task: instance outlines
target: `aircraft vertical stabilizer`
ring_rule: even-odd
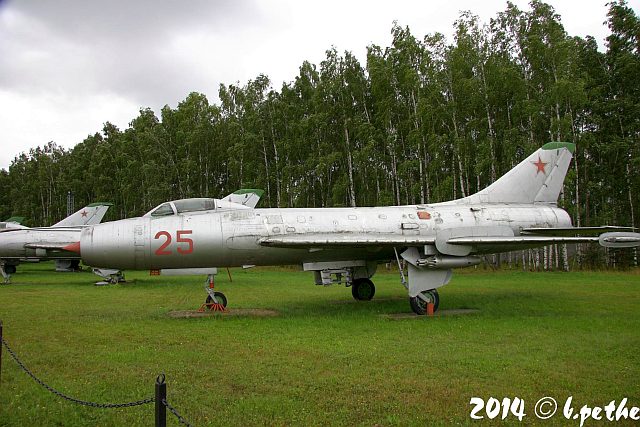
[[[454,202],[469,204],[498,203],[530,204],[535,203],[556,204],[575,148],[575,144],[564,142],[550,142],[540,148],[488,187],[472,195]]]
[[[231,194],[228,195],[221,200],[240,204],[254,209],[264,193],[264,190],[258,189],[240,189]]]
[[[112,203],[99,202],[97,203],[93,203],[83,208],[59,222],[53,225],[52,227],[57,227],[80,226],[97,224],[101,222],[109,207],[113,205]]]

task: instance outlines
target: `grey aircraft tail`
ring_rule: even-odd
[[[53,225],[52,227],[59,227],[80,226],[97,224],[101,222],[109,207],[113,205],[112,203],[104,202],[96,202],[98,203],[93,203],[81,209],[59,222]]]
[[[540,148],[488,187],[470,196],[455,201],[452,203],[465,204],[504,203],[511,204],[550,204],[555,205],[562,190],[564,180],[573,154],[575,150],[575,144],[564,142],[550,142]]]

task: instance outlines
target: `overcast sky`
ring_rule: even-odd
[[[106,1],[72,0],[41,1],[31,0],[0,0],[0,168],[7,168],[17,154],[52,140],[69,149],[89,135],[99,131],[107,120],[124,130],[142,107],[150,107],[157,112],[166,104],[173,108],[192,91],[201,92],[216,103],[219,84],[244,83],[261,73],[269,76],[275,89],[279,90],[283,81],[293,81],[304,59],[317,64],[324,58],[324,52],[333,45],[341,52],[349,49],[365,64],[366,47],[372,43],[385,47],[391,43],[390,30],[394,19],[402,26],[408,25],[414,35],[420,38],[429,33],[442,32],[451,39],[453,23],[461,10],[472,10],[484,23],[506,8],[506,0],[416,1],[396,0],[392,1],[216,0],[110,0]],[[580,36],[593,35],[603,50],[606,34],[606,0],[550,0],[569,34]],[[527,1],[513,0],[522,9],[528,9]],[[638,12],[638,0],[628,2]]]

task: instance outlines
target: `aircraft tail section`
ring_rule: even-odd
[[[564,142],[550,142],[540,148],[488,187],[468,197],[455,201],[455,203],[476,204],[495,203],[531,204],[535,203],[556,204],[573,154],[575,150],[575,144]]]
[[[221,200],[243,205],[254,209],[264,193],[264,190],[258,189],[240,189],[231,194],[228,195]]]
[[[57,227],[80,226],[97,224],[101,222],[109,207],[113,205],[112,203],[104,202],[100,202],[96,203],[93,203],[81,209],[59,222],[53,225],[52,227]]]
[[[24,222],[25,218],[26,217],[18,216],[15,216],[11,217],[3,222],[8,223],[9,223],[21,225]]]

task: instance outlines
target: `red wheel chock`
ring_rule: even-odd
[[[227,312],[226,308],[222,304],[218,303],[212,303],[214,302],[210,303],[203,303],[197,311],[200,312],[210,311],[215,312]]]
[[[434,303],[427,303],[427,309],[425,314],[428,316],[434,316],[435,307]]]

